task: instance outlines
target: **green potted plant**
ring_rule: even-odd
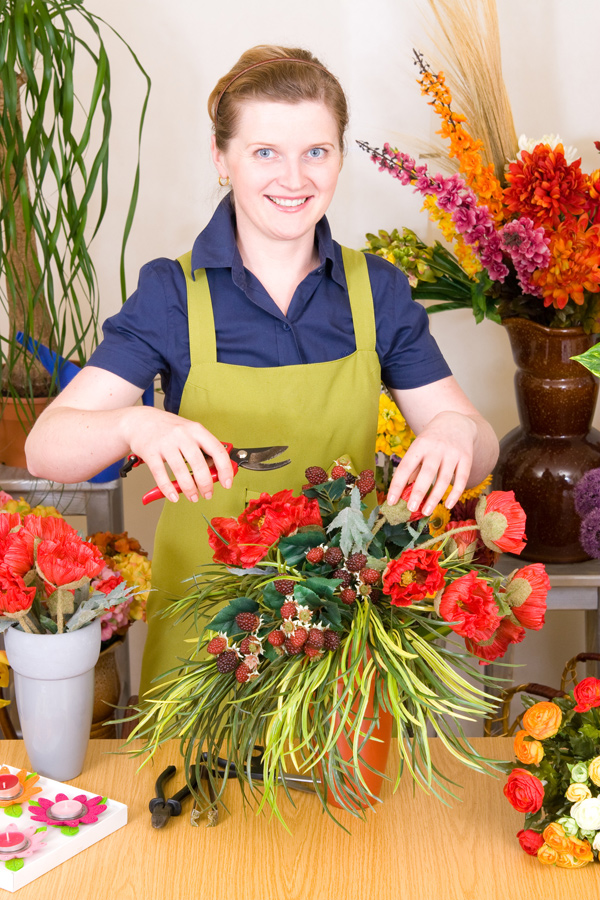
[[[147,88],[140,116],[140,137],[151,82],[133,51],[100,17],[86,9],[83,0],[5,0],[0,16],[0,290],[7,328],[3,328],[0,343],[2,425],[15,418],[24,435],[34,418],[36,403],[43,406],[56,390],[57,371],[49,372],[25,349],[29,338],[42,343],[61,357],[71,358],[82,365],[97,339],[98,307],[97,278],[89,247],[105,215],[108,197],[109,138],[111,129],[111,72],[103,34],[108,28],[126,45],[133,61],[146,80]],[[124,296],[124,252],[137,201],[139,176],[139,161],[121,241],[121,287]],[[7,446],[13,440],[0,432],[0,462],[17,465]],[[81,69],[82,60],[95,68],[90,90],[89,68]],[[15,339],[18,331],[24,334],[25,347]]]

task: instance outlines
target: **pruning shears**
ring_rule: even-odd
[[[316,793],[312,776],[307,776],[296,773],[286,773],[282,772],[278,775],[277,783],[289,789],[310,793]],[[249,766],[244,768],[245,774],[249,772],[252,780],[259,782],[264,782],[264,748],[258,745],[253,748]],[[216,761],[217,769],[213,771],[213,775],[223,778],[226,773],[228,777],[237,777],[239,771],[234,764],[219,756]],[[206,766],[208,759],[208,753],[201,753],[198,758]],[[317,778],[317,784],[322,783]]]
[[[271,463],[265,462],[282,453],[288,449],[287,445],[283,445],[252,448],[234,448],[232,444],[223,442],[232,462],[234,477],[240,467],[258,471],[268,471],[286,466],[292,462],[288,459]],[[130,454],[118,473],[124,478],[134,468],[142,464],[143,460],[134,454]],[[146,504],[165,496],[160,488],[155,487],[142,496],[142,503]],[[212,460],[209,469],[214,483],[218,480],[218,472]],[[176,491],[181,493],[181,488],[175,479],[172,484]]]

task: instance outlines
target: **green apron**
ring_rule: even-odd
[[[157,614],[174,598],[182,597],[191,587],[183,581],[202,574],[202,566],[212,561],[206,518],[239,516],[248,501],[263,492],[271,494],[287,488],[298,492],[305,481],[305,468],[313,464],[327,469],[341,454],[349,454],[357,471],[373,467],[380,386],[380,364],[375,348],[376,339],[373,301],[364,254],[342,247],[357,349],[348,357],[320,363],[264,368],[231,365],[218,362],[212,304],[205,270],[199,269],[192,278],[190,253],[179,259],[187,280],[191,368],[182,395],[180,415],[202,423],[213,435],[238,447],[289,445],[285,454],[292,464],[264,473],[240,468],[229,491],[217,483],[211,500],[192,503],[181,494],[177,503],[165,502],[157,528],[152,566],[153,589],[147,603],[148,632],[143,659],[140,696],[150,687],[151,681],[177,665],[177,660],[190,656],[197,631],[191,618],[177,626]]]

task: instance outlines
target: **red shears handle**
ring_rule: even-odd
[[[142,499],[142,503],[146,505],[158,499],[164,498],[165,495],[159,487],[155,487],[143,495]],[[208,468],[214,484],[218,479],[218,472],[213,462]],[[229,455],[233,449],[233,445],[230,443],[222,442]],[[178,493],[183,492],[176,479],[171,483]],[[233,459],[231,461],[234,477],[237,473],[238,469],[238,465]]]

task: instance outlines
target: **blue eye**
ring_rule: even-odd
[[[309,150],[308,154],[310,158],[317,159],[322,158],[325,154],[326,151],[322,148],[316,147]]]
[[[272,156],[270,155],[274,152],[270,149],[268,148],[262,148],[257,151],[257,154],[260,158],[264,159],[268,159]]]

